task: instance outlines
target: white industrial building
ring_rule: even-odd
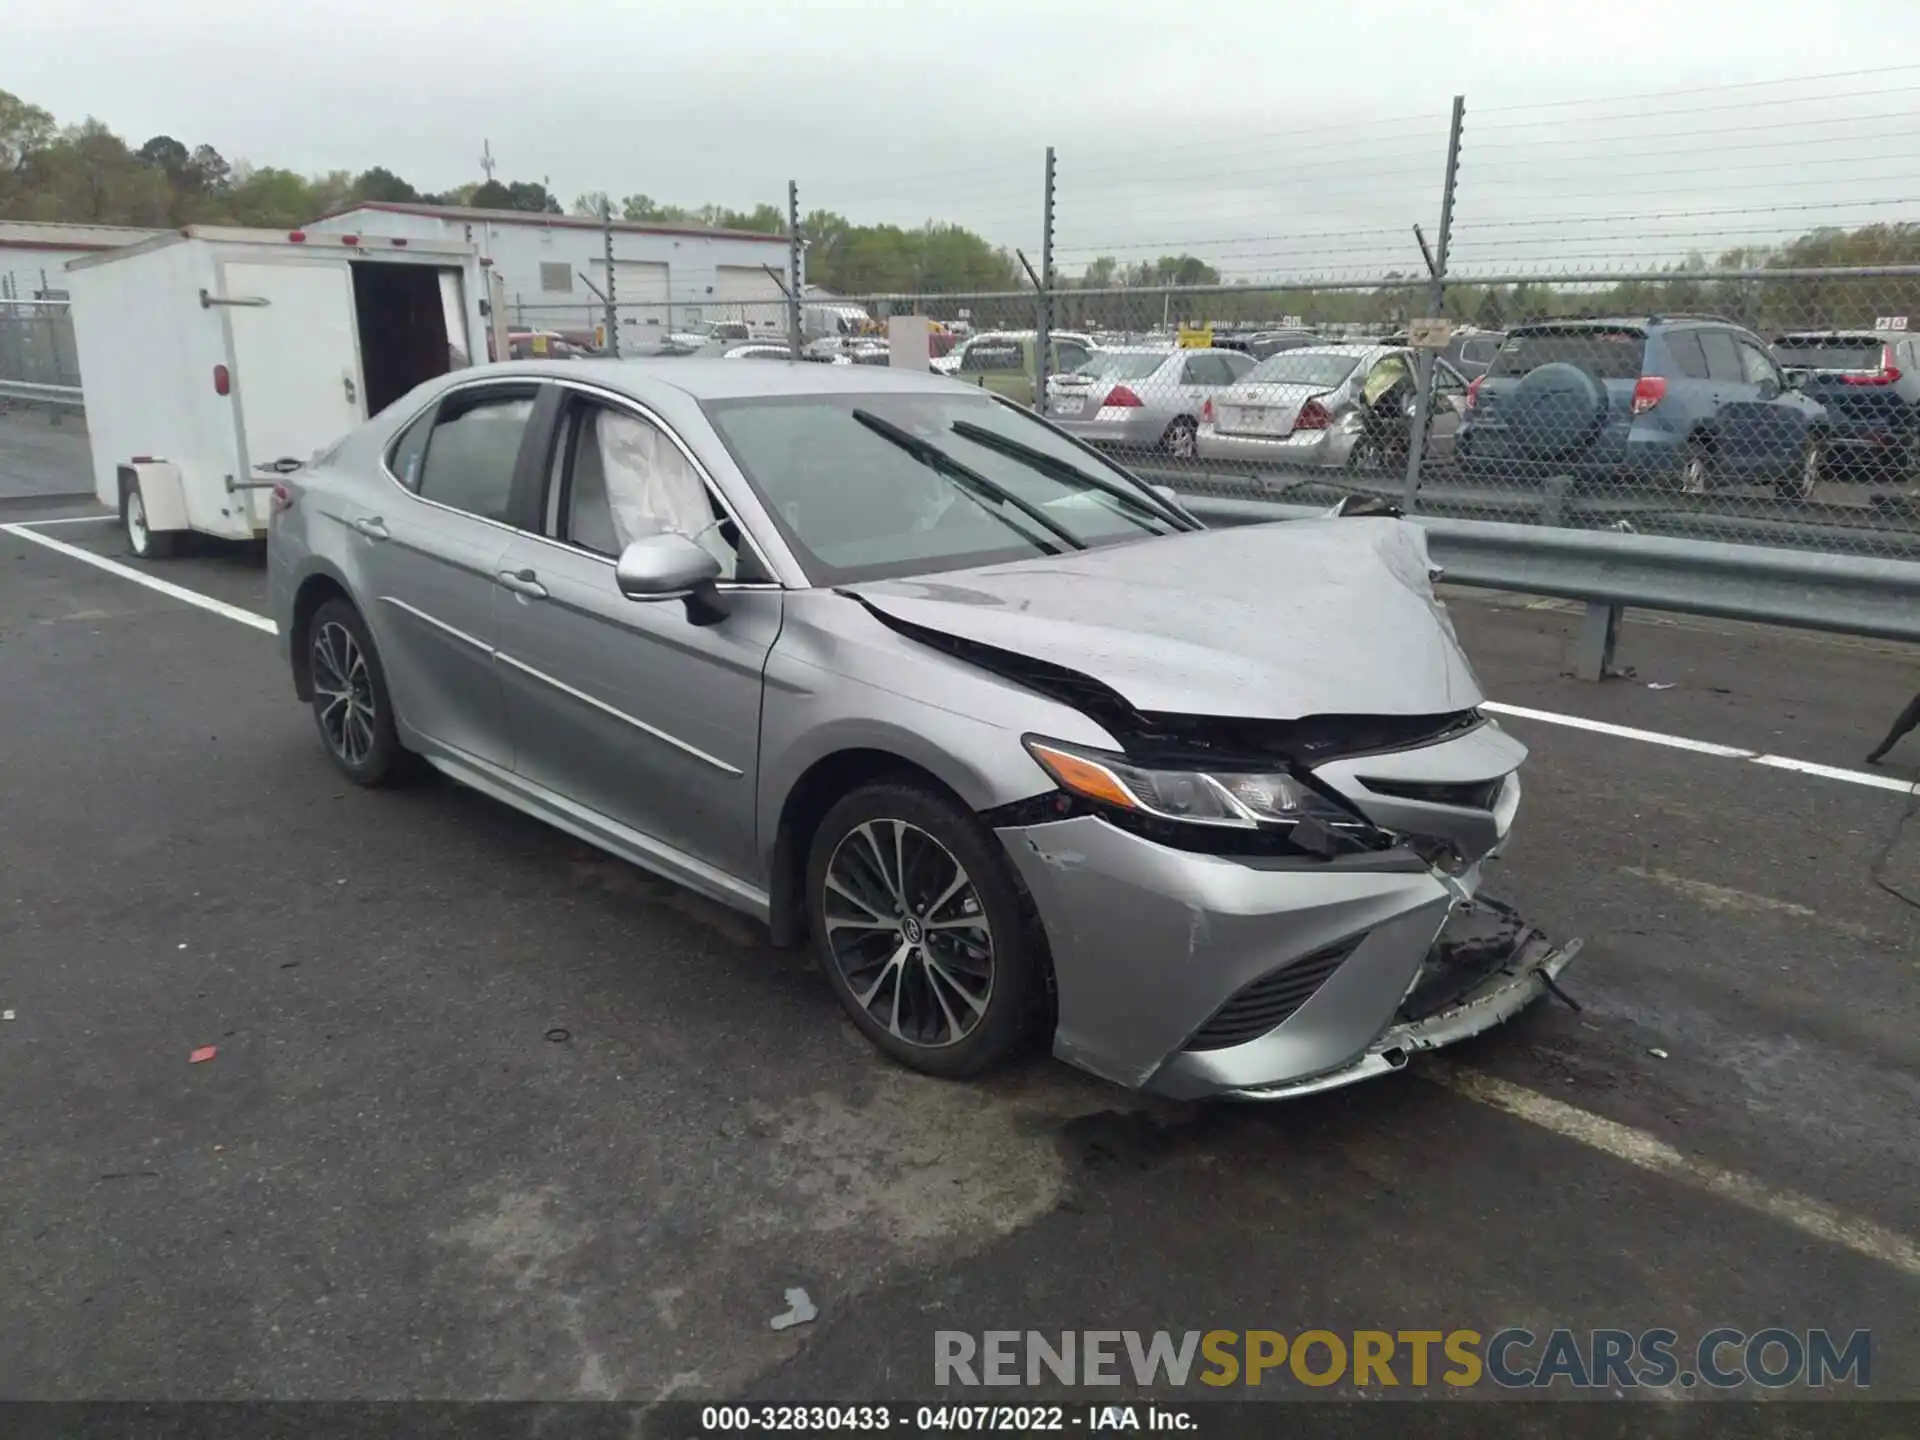
[[[593,290],[606,291],[605,232],[596,218],[421,204],[366,202],[312,221],[305,229],[314,232],[465,241],[474,245],[500,281],[509,324],[539,329],[591,330],[604,320],[604,306]],[[784,325],[782,280],[787,262],[786,237],[721,230],[615,221],[612,227],[615,289],[623,337],[661,336],[694,320],[745,320],[757,329],[780,330]]]
[[[160,232],[156,230],[130,227],[0,220],[0,300],[66,299],[64,267],[71,260],[143,241]]]

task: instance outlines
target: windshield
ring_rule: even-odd
[[[1488,373],[1496,378],[1522,376],[1548,363],[1566,363],[1587,371],[1600,379],[1635,379],[1641,375],[1645,334],[1639,330],[1594,328],[1589,327],[1547,330],[1511,335],[1496,353]]]
[[[1096,354],[1072,373],[1098,380],[1132,380],[1150,377],[1162,367],[1171,352],[1142,353],[1138,352]]]
[[[1818,337],[1783,337],[1772,347],[1775,358],[1784,366],[1822,370],[1847,371],[1877,371],[1882,365],[1883,343],[1875,338],[1847,336],[1822,336]]]
[[[1009,406],[984,395],[872,392],[711,401],[703,408],[814,584],[827,585],[888,576],[931,573],[1173,533],[1179,526],[1158,516],[1158,501],[1129,476]],[[968,426],[991,432],[1143,500],[1130,503],[963,433]],[[986,483],[974,484],[913,450],[931,446]]]
[[[1276,354],[1254,366],[1243,379],[1242,384],[1289,384],[1329,387],[1339,386],[1352,372],[1358,361],[1357,356],[1289,351]]]

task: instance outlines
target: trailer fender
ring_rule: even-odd
[[[182,477],[178,466],[168,461],[138,461],[117,466],[121,497],[137,486],[140,494],[148,528],[157,533],[188,530],[189,523]]]

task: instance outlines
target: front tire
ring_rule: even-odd
[[[129,481],[123,485],[121,501],[121,521],[130,551],[137,559],[156,560],[169,558],[174,554],[177,537],[174,532],[156,532],[149,526],[144,501],[137,481]]]
[[[881,1051],[911,1069],[940,1078],[971,1078],[1013,1059],[1034,1037],[1045,997],[1045,953],[1042,932],[995,839],[975,817],[932,788],[911,782],[876,782],[852,791],[829,811],[813,836],[807,870],[809,921],[814,947],[834,993],[856,1026]]]
[[[324,602],[310,620],[305,638],[313,714],[322,739],[336,766],[354,783],[368,787],[388,786],[403,778],[407,756],[398,738],[389,690],[376,649],[361,614],[343,598]]]

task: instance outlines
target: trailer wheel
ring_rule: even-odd
[[[135,557],[148,560],[168,559],[174,553],[177,536],[174,532],[156,532],[149,527],[144,503],[137,480],[122,481],[121,517],[129,548]]]

